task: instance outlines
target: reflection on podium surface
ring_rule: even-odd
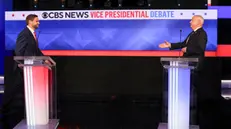
[[[221,92],[222,96],[226,99],[231,99],[231,80],[222,80],[221,82],[222,86],[221,89],[222,87]]]

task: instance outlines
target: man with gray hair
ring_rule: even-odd
[[[161,48],[168,48],[171,50],[177,49],[181,48],[181,50],[184,54],[182,55],[187,58],[194,57],[199,59],[199,61],[197,65],[197,67],[192,74],[192,78],[193,88],[195,88],[196,93],[197,97],[197,107],[198,123],[200,127],[200,129],[218,129],[212,125],[214,124],[218,121],[215,121],[216,117],[213,118],[213,113],[218,111],[215,106],[220,105],[218,104],[214,105],[213,104],[217,102],[215,100],[211,101],[210,98],[208,100],[208,90],[210,90],[215,89],[206,85],[206,82],[211,81],[204,78],[208,78],[205,71],[207,70],[206,67],[208,61],[204,58],[207,41],[207,34],[203,28],[204,20],[203,16],[198,15],[194,15],[191,20],[190,22],[190,26],[192,29],[192,31],[183,42],[174,43],[170,43],[166,41],[158,46]],[[213,95],[213,92],[217,93],[217,92],[213,90],[214,91],[210,93]],[[208,105],[213,105],[213,107],[212,106],[208,106]]]
[[[179,49],[181,48],[181,50],[184,54],[182,55],[185,57],[196,57],[201,58],[199,57],[204,57],[204,53],[206,48],[207,40],[207,34],[203,28],[204,20],[204,18],[203,17],[199,15],[194,15],[196,16],[193,16],[190,22],[190,26],[192,29],[193,30],[187,37],[183,42],[174,43],[170,43],[167,41],[166,41],[158,46],[161,48],[169,48],[170,50]]]

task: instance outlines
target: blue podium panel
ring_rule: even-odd
[[[167,125],[168,129],[189,129],[193,126],[190,126],[190,80],[191,70],[196,68],[198,62],[198,58],[161,58],[161,62],[164,68],[168,70],[168,123]]]
[[[168,129],[189,129],[189,125],[190,119],[189,121],[190,115],[190,74],[191,70],[187,68],[169,68],[168,71]],[[179,66],[178,62],[171,62],[170,66]]]

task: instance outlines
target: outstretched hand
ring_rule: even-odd
[[[51,62],[49,60],[45,60],[45,62],[47,65],[51,65]]]
[[[170,48],[171,47],[171,43],[167,42],[169,41],[164,41],[164,43],[159,44],[159,48]]]
[[[180,50],[184,53],[186,53],[187,49],[187,47],[185,47]]]

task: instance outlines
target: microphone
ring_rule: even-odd
[[[181,40],[182,38],[182,29],[180,29],[180,43],[183,41]],[[179,52],[179,57],[180,59],[181,50]]]

